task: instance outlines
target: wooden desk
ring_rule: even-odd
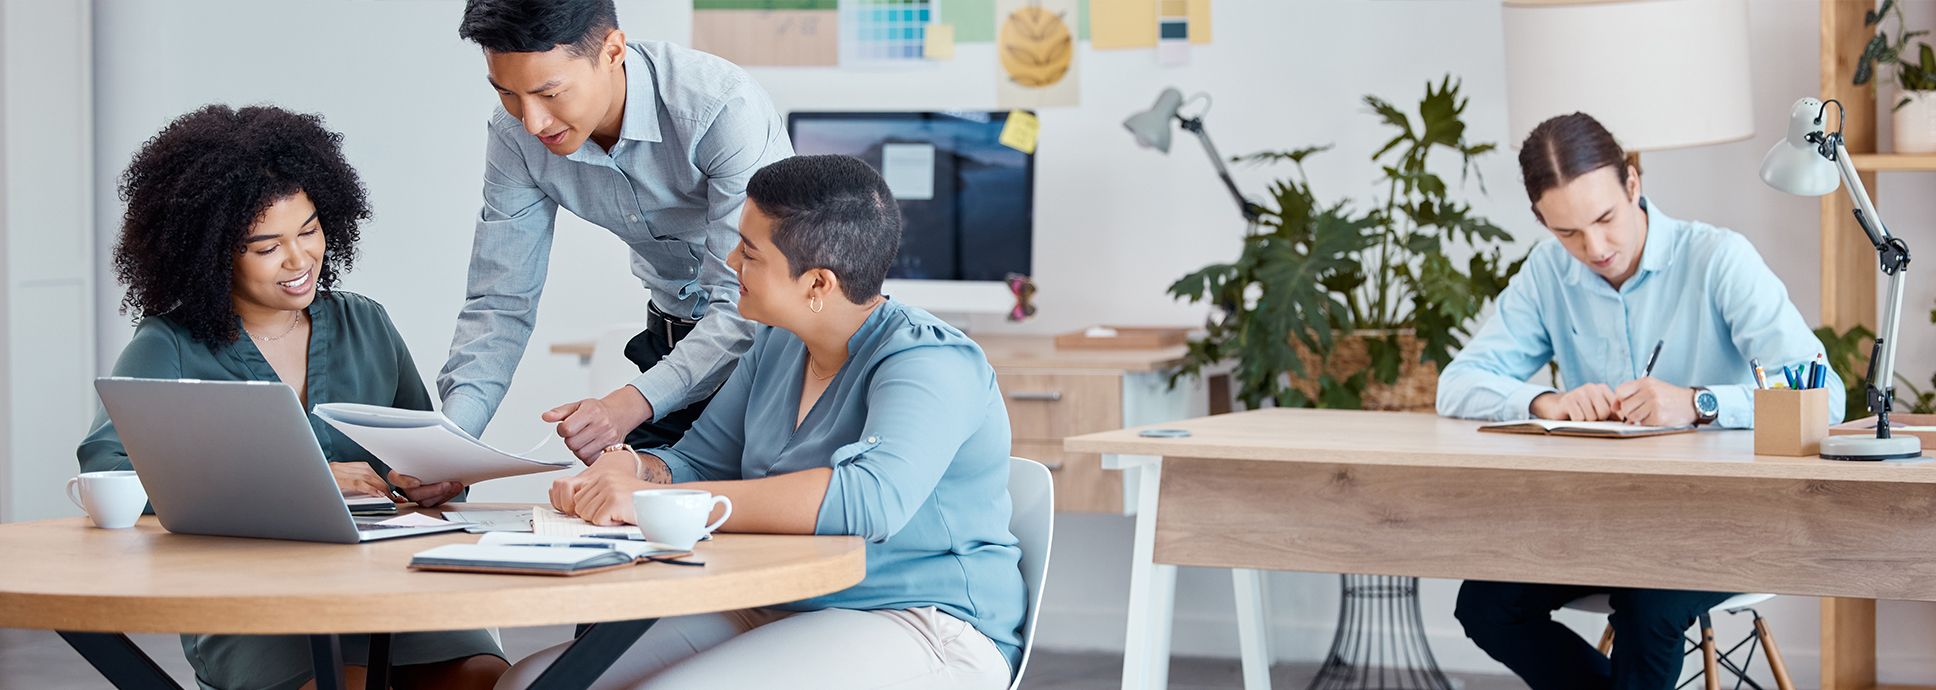
[[[1119,466],[1142,475],[1124,688],[1162,687],[1167,661],[1170,599],[1175,565],[1235,568],[1240,595],[1258,569],[1762,592],[1831,597],[1936,601],[1936,465],[1860,463],[1754,456],[1749,431],[1717,431],[1643,439],[1607,440],[1478,433],[1474,423],[1417,414],[1271,409],[1161,425],[1191,430],[1190,439],[1148,439],[1129,429],[1070,438],[1068,450],[1145,457]],[[1873,618],[1857,630],[1846,620],[1823,620],[1824,688],[1849,688],[1848,668],[1867,668],[1873,686]],[[1246,678],[1268,658],[1246,630]],[[1262,626],[1239,611],[1240,629]]]
[[[865,575],[865,544],[856,537],[721,535],[696,547],[705,568],[651,564],[577,577],[514,576],[409,571],[406,566],[412,554],[441,544],[473,542],[479,537],[462,532],[348,545],[168,534],[151,515],[125,531],[98,529],[77,518],[0,525],[0,552],[9,556],[0,573],[0,626],[56,630],[119,687],[175,687],[146,659],[121,633],[305,634],[330,645],[337,634],[377,631],[399,632],[596,623],[572,649],[597,669],[579,678],[541,678],[533,687],[585,687],[658,618],[777,604],[835,592],[858,583]],[[467,504],[461,508],[488,509],[488,504]]]

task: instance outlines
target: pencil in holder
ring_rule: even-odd
[[[1798,390],[1784,389],[1758,389],[1754,391],[1754,450],[1757,455],[1796,456],[1813,456],[1819,454],[1821,442],[1829,433],[1828,389],[1823,388]]]

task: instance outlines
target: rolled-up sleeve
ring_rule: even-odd
[[[477,220],[464,304],[458,316],[450,354],[436,382],[446,415],[473,436],[480,436],[502,401],[534,329],[538,302],[545,282],[558,205],[537,184],[516,145],[507,139],[507,132],[493,124],[487,144],[482,207]]]
[[[707,176],[707,207],[703,241],[695,244],[694,251],[700,261],[696,287],[704,292],[705,313],[693,331],[660,363],[638,376],[632,383],[652,405],[654,418],[661,418],[708,396],[723,383],[752,338],[753,327],[738,311],[739,280],[725,260],[738,242],[738,226],[749,178],[765,165],[791,156],[793,152],[778,113],[762,89],[742,74],[740,85],[732,90],[694,147],[692,164]]]
[[[1501,421],[1525,419],[1531,416],[1530,405],[1534,398],[1554,389],[1527,382],[1529,378],[1552,359],[1553,351],[1548,332],[1541,318],[1533,275],[1523,269],[1512,280],[1497,300],[1495,313],[1442,372],[1438,384],[1436,403],[1438,414],[1449,417]]]
[[[968,346],[936,346],[906,350],[883,359],[871,382],[867,397],[868,414],[861,437],[833,452],[833,472],[816,522],[816,534],[857,535],[878,544],[894,536],[927,501],[963,444],[984,423],[984,409],[995,385],[978,351]]]

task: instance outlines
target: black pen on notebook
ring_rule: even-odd
[[[1659,355],[1664,344],[1664,339],[1660,339],[1657,343],[1651,354],[1642,376],[1642,378],[1650,377],[1653,370],[1658,360]]]

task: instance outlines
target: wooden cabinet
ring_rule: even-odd
[[[1182,361],[1183,346],[1151,350],[1058,350],[1049,336],[977,336],[996,372],[1011,421],[1014,455],[1042,462],[1052,469],[1058,512],[1127,514],[1134,503],[1126,494],[1135,488],[1125,483],[1125,473],[1103,469],[1103,455],[1063,451],[1063,438],[1205,414],[1205,385],[1188,379],[1171,388],[1168,383],[1170,372]]]

